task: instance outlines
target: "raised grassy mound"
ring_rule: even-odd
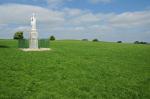
[[[150,97],[150,46],[148,45],[121,44],[113,43],[96,42],[80,41],[55,41],[51,42],[51,51],[37,52],[24,52],[17,48],[17,41],[9,40],[0,40],[0,99],[149,99]]]

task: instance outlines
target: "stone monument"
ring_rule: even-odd
[[[33,15],[31,18],[31,24],[32,28],[31,26],[31,31],[29,35],[29,48],[32,49],[38,49],[38,33],[36,27],[36,18],[34,12]]]
[[[29,48],[20,48],[24,51],[46,51],[51,49],[49,48],[47,48],[39,47],[40,44],[37,43],[39,43],[38,40],[38,34],[36,26],[36,18],[34,12],[31,18],[31,32],[29,34]],[[48,45],[49,45],[49,44],[48,43]]]

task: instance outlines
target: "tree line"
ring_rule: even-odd
[[[13,39],[17,40],[22,39],[24,39],[23,31],[19,31],[15,33],[13,37]],[[49,40],[53,41],[56,40],[55,35],[54,37],[53,35],[49,37]]]
[[[15,33],[13,39],[24,39],[23,31],[19,31]],[[135,41],[134,44],[148,44],[148,42],[139,41]],[[53,41],[56,40],[56,37],[52,35],[52,36],[49,37],[49,40]],[[99,39],[95,38],[91,41],[95,42],[99,42]],[[88,41],[88,39],[82,39],[82,41]],[[117,41],[117,43],[124,43],[121,41]]]

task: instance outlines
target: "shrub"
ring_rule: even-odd
[[[24,38],[23,33],[22,31],[19,31],[15,33],[13,39],[23,39]]]
[[[54,36],[50,36],[50,40],[53,41],[55,40],[55,37]]]
[[[88,39],[82,39],[82,41],[88,41]]]
[[[93,42],[98,42],[100,40],[96,39],[93,39]]]
[[[122,43],[122,41],[117,41],[117,43]]]

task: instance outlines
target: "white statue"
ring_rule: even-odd
[[[31,18],[31,23],[32,29],[34,29],[35,31],[36,27],[36,20],[34,12],[33,15]]]
[[[36,30],[36,20],[34,12],[33,15],[31,18],[31,26],[32,26],[30,34],[30,39],[29,42],[30,40],[29,47],[32,49],[38,49],[38,34]]]
[[[31,31],[29,33],[29,48],[25,49],[27,48],[23,49],[23,51],[46,51],[51,49],[47,48],[41,48],[38,44],[38,34],[36,26],[36,18],[34,12],[33,14],[30,21],[31,23]]]

